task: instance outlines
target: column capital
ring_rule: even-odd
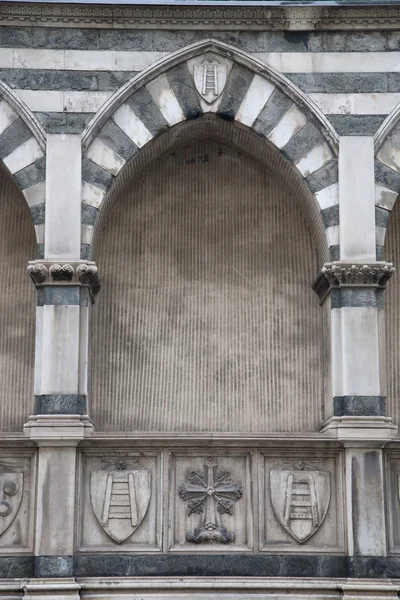
[[[36,287],[49,286],[56,286],[71,285],[88,287],[93,298],[100,290],[101,285],[96,264],[92,261],[79,261],[59,262],[39,260],[30,261],[27,269],[30,277]]]
[[[322,303],[332,288],[373,288],[384,289],[388,281],[395,271],[393,264],[383,261],[370,262],[366,263],[360,262],[337,261],[325,263],[320,273],[312,284],[312,288],[317,293]]]

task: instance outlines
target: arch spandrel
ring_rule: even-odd
[[[39,256],[42,251],[44,239],[45,205],[45,170],[46,134],[30,110],[20,98],[6,85],[0,81],[0,159],[10,173],[18,187],[22,192],[29,207],[35,229]]]
[[[170,55],[143,72],[125,85],[107,102],[87,127],[83,135],[82,232],[82,258],[89,256],[94,227],[105,196],[123,167],[139,155],[148,144],[170,129],[197,119],[208,113],[213,113],[222,120],[250,130],[267,145],[274,148],[291,166],[307,187],[318,212],[318,218],[326,234],[330,258],[339,258],[339,229],[337,152],[338,139],[331,125],[318,108],[313,105],[301,91],[277,71],[246,54],[220,42],[207,40]],[[207,84],[207,65],[211,66],[213,71],[214,83]],[[207,85],[215,86],[215,99],[211,98]]]

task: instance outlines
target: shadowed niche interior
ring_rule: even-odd
[[[323,378],[322,311],[310,286],[326,255],[316,242],[299,203],[301,182],[293,172],[283,171],[282,159],[274,149],[265,156],[243,151],[233,138],[223,141],[205,136],[189,140],[175,138],[175,143],[140,168],[128,166],[117,194],[109,201],[96,232],[93,256],[101,272],[102,290],[93,309],[92,330],[91,415],[98,430],[225,432],[316,431],[323,420]]]
[[[0,165],[0,275],[2,282],[2,292],[0,296],[0,377],[1,385],[0,398],[0,431],[21,431],[23,425],[33,408],[34,349],[36,292],[27,274],[28,261],[36,257],[36,244],[34,228],[28,207],[22,194],[3,165]]]

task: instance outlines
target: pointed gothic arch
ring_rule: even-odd
[[[338,171],[337,167],[338,137],[332,126],[319,109],[294,85],[280,73],[248,54],[224,43],[213,40],[205,40],[174,53],[154,64],[127,83],[108,100],[88,125],[82,136],[83,154],[82,211],[82,258],[87,258],[90,254],[94,228],[105,197],[122,168],[140,155],[145,147],[167,131],[211,113],[235,126],[248,129],[265,144],[276,151],[303,182],[314,205],[310,210],[314,215],[312,226],[322,229],[326,235],[330,259],[339,259]],[[208,58],[214,58],[226,76],[226,81],[215,101],[208,103],[196,88],[194,77],[195,66]]]
[[[46,135],[43,129],[25,103],[4,83],[0,80],[0,159],[10,173],[17,186],[22,192],[28,204],[35,229],[38,248],[38,255],[41,256],[43,250],[45,213],[45,171]]]

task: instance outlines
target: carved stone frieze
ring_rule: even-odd
[[[64,285],[68,284],[88,286],[93,296],[97,294],[100,290],[100,282],[97,267],[94,262],[89,261],[87,262],[55,263],[46,261],[31,261],[28,266],[28,273],[36,287],[47,285]]]
[[[8,529],[14,520],[20,508],[22,499],[23,491],[24,475],[22,471],[18,471],[5,464],[0,464],[0,537]]]
[[[132,28],[197,29],[217,28],[222,29],[246,29],[250,26],[257,29],[292,30],[381,29],[397,28],[400,15],[399,6],[328,6],[226,6],[166,6],[116,6],[73,4],[64,5],[12,3],[2,5],[0,20],[4,23],[16,23],[21,26],[36,24],[53,26],[58,23],[66,27],[88,26],[92,23],[96,26],[111,27],[116,23]]]
[[[181,485],[178,491],[181,498],[188,503],[188,515],[195,514],[203,515],[200,526],[187,532],[186,537],[187,541],[195,544],[204,543],[219,543],[226,544],[234,541],[235,535],[232,531],[228,531],[221,523],[220,515],[225,514],[232,515],[233,504],[242,497],[242,485],[233,481],[229,472],[217,470],[218,464],[215,458],[207,458],[204,463],[204,471],[196,470],[189,472],[186,482]]]
[[[319,276],[315,280],[312,287],[322,301],[331,288],[348,287],[371,287],[384,289],[388,281],[395,271],[392,263],[380,262],[367,264],[361,263],[357,264],[353,263],[335,262],[324,264]]]

